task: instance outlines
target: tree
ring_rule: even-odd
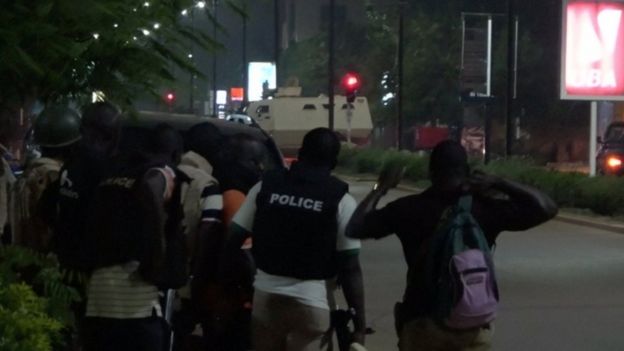
[[[102,91],[108,99],[125,106],[130,106],[134,98],[141,93],[157,94],[157,90],[165,83],[173,80],[172,69],[179,67],[192,72],[197,72],[186,56],[188,46],[193,43],[207,49],[215,49],[220,45],[203,33],[193,31],[179,20],[182,11],[196,5],[194,0],[15,0],[4,3],[0,16],[0,50],[3,54],[0,66],[0,125],[5,132],[15,125],[15,119],[19,112],[28,116],[34,103],[38,100],[44,104],[71,99],[83,99],[94,91]]]
[[[458,25],[442,16],[435,17],[425,14],[419,10],[414,10],[406,24],[405,34],[406,40],[405,65],[404,115],[407,120],[419,120],[423,122],[431,118],[450,116],[455,117],[459,106],[457,82],[459,75],[460,33]],[[379,123],[383,124],[396,118],[393,96],[396,92],[397,48],[398,42],[395,11],[390,15],[368,8],[366,25],[347,24],[336,33],[336,76],[340,77],[344,72],[350,70],[358,72],[362,78],[363,84],[360,94],[368,98],[373,118]],[[327,91],[327,60],[326,35],[322,34],[314,38],[292,44],[283,56],[281,66],[283,79],[289,76],[297,76],[303,88],[304,94],[312,95]]]

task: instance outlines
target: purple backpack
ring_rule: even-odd
[[[472,196],[462,196],[456,205],[446,211],[428,246],[426,265],[427,284],[426,288],[430,306],[431,315],[435,320],[452,329],[468,329],[484,326],[494,320],[496,316],[498,302],[498,292],[490,248],[482,230],[471,214]]]

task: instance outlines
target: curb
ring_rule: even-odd
[[[590,218],[582,217],[577,216],[563,213],[564,214],[558,214],[554,219],[562,222],[585,226],[597,229],[613,232],[613,233],[624,234],[624,223],[610,223]]]
[[[561,212],[553,219],[562,222],[584,226],[620,234],[624,234],[624,223],[620,222],[610,222],[589,217]],[[375,182],[376,178],[373,176],[366,176],[362,177],[340,174],[338,174],[339,177],[347,181],[360,182]],[[416,192],[422,191],[424,189],[403,184],[398,184],[397,189],[405,191]]]

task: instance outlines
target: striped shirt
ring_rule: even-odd
[[[123,265],[117,265],[96,270],[91,277],[87,293],[88,298],[86,316],[119,319],[147,318],[153,315],[162,316],[161,307],[159,303],[159,290],[154,286],[144,281],[137,272],[139,262],[133,261]]]

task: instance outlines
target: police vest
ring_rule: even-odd
[[[146,231],[146,221],[152,218],[153,202],[145,191],[141,183],[146,172],[151,169],[163,169],[166,165],[159,161],[153,161],[147,156],[137,153],[136,155],[126,156],[116,160],[117,166],[108,176],[104,178],[96,188],[90,211],[88,226],[86,235],[98,242],[96,248],[100,257],[99,268],[135,260],[140,260],[154,233]],[[167,202],[165,210],[168,222],[176,222],[164,224],[173,228],[181,227],[181,222],[183,218],[182,208],[180,204],[180,187],[178,183],[182,178],[185,182],[188,178],[180,172],[176,172],[175,177],[176,184],[172,188],[171,200]],[[98,231],[97,235],[91,234]]]
[[[87,146],[81,145],[74,156],[62,166],[60,173],[55,222],[54,226],[53,249],[64,267],[80,270],[84,269],[83,264],[85,258],[82,254],[80,246],[84,236],[87,215],[96,187],[109,171],[110,160],[105,156],[91,150]]]
[[[348,190],[348,185],[327,173],[321,176],[310,174],[311,170],[293,164],[291,171],[276,171],[267,173],[263,178],[262,187],[257,197],[257,207],[253,229],[253,252],[258,268],[270,274],[295,278],[305,280],[333,278],[336,274],[336,246],[338,205]]]

